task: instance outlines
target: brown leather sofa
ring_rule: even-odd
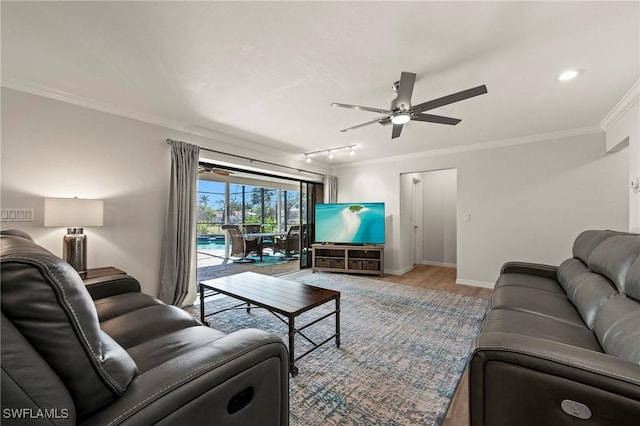
[[[287,425],[289,421],[288,408],[288,356],[286,347],[280,339],[264,331],[247,329],[228,334],[206,327],[183,310],[166,304],[140,291],[139,283],[132,277],[125,275],[106,277],[85,284],[72,267],[32,241],[29,236],[19,231],[3,231],[0,236],[2,301],[1,336],[1,423],[27,425],[207,425]]]
[[[557,267],[519,262],[510,262],[504,265],[495,287],[491,305],[469,364],[470,422],[472,426],[575,425],[623,426],[640,425],[640,235],[609,231],[590,230],[580,234],[573,244],[573,256]]]

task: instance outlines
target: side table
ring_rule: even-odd
[[[126,275],[126,272],[117,268],[113,267],[102,267],[100,268],[93,268],[79,274],[82,280],[86,280],[105,276],[114,275]]]

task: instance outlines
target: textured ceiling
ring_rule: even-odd
[[[331,164],[427,151],[597,126],[640,77],[639,2],[186,2],[2,2],[2,85],[199,133],[225,133],[294,154],[357,143],[357,155],[336,155]],[[406,124],[401,137],[391,141],[391,128],[376,124],[343,134],[338,130],[377,118],[375,113],[330,107],[333,101],[387,109],[394,96],[391,86],[403,70],[418,74],[413,96],[415,104],[485,83],[489,93],[429,112],[463,119],[457,126],[414,122]],[[557,75],[566,68],[578,68],[582,75],[570,82],[558,82]]]

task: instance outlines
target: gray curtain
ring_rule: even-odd
[[[328,175],[325,175],[324,180],[324,203],[333,203],[337,202],[337,198],[338,182],[337,177]]]
[[[191,304],[195,300],[196,288],[196,268],[195,255],[196,245],[197,195],[197,184],[199,153],[199,146],[178,141],[166,140],[171,147],[171,171],[168,206],[162,248],[158,297],[166,303],[181,306]]]

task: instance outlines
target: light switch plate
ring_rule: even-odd
[[[0,214],[0,220],[4,222],[31,222],[35,220],[33,208],[2,208]]]

